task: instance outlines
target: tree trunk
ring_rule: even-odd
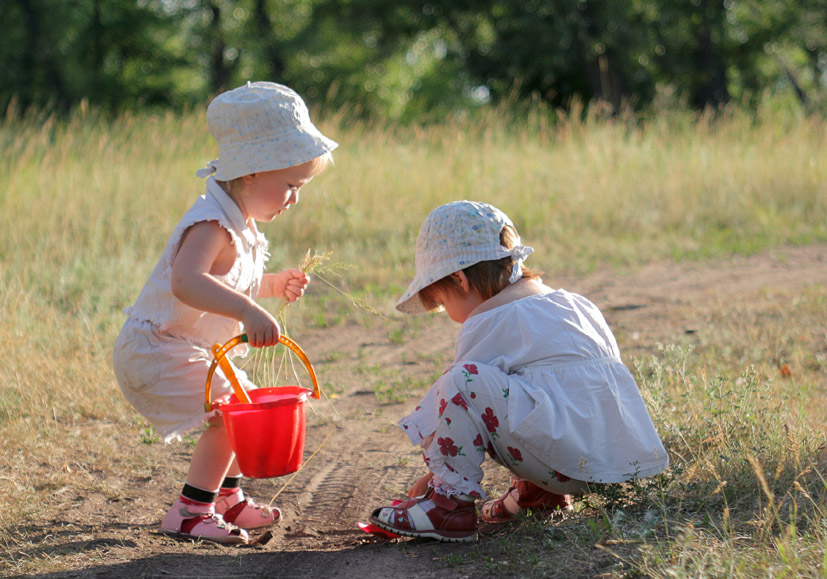
[[[49,98],[60,110],[67,110],[69,105],[59,68],[50,53],[54,46],[53,42],[43,38],[41,30],[39,15],[29,0],[18,0],[25,17],[26,34],[28,47],[23,52],[25,60],[23,64],[24,84],[27,93],[19,95],[21,111],[32,105],[44,105],[46,102],[38,102],[37,93],[42,90],[50,92]]]
[[[278,43],[274,41],[273,29],[268,10],[267,9],[267,0],[256,0],[254,14],[254,20],[256,25],[257,33],[263,44],[263,50],[269,71],[270,80],[280,82],[284,82],[283,77],[285,66]]]
[[[700,80],[692,99],[695,106],[702,109],[708,107],[716,108],[730,101],[725,65],[720,56],[720,52],[713,37],[713,27],[722,30],[722,20],[725,16],[723,5],[719,0],[705,0],[700,7],[701,23],[696,35],[698,44],[693,56],[693,63],[695,68],[696,76]]]
[[[212,93],[215,94],[226,90],[229,80],[229,70],[225,63],[224,54],[226,47],[221,26],[221,12],[219,7],[216,2],[211,2],[210,6],[213,16],[210,26],[211,49],[210,86]]]
[[[591,92],[590,99],[598,99],[611,105],[613,113],[619,110],[626,92],[625,84],[615,63],[616,59],[610,46],[594,58],[590,58],[589,52],[592,39],[597,35],[597,26],[589,5],[585,3],[578,7],[580,24],[578,33],[576,37],[576,45],[585,77]]]

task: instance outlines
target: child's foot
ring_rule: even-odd
[[[559,509],[563,511],[572,510],[571,495],[561,495],[550,492],[525,480],[517,479],[501,498],[487,502],[482,506],[480,518],[486,523],[502,523],[515,518],[522,510],[530,508],[540,512],[550,512]]]
[[[167,534],[178,536],[185,538],[206,540],[226,544],[244,544],[248,542],[249,538],[247,531],[225,521],[221,515],[215,513],[212,505],[205,505],[188,502],[179,497],[175,502],[161,523],[161,529]]]
[[[255,503],[252,499],[245,497],[242,490],[239,489],[234,493],[219,497],[215,505],[215,511],[223,517],[225,521],[244,529],[255,529],[267,527],[281,520],[281,511],[277,508],[273,508]]]
[[[424,496],[412,498],[393,506],[379,508],[373,511],[369,521],[383,530],[401,535],[415,537],[426,537],[448,542],[463,542],[472,541],[476,539],[477,519],[474,500],[466,495],[445,496],[430,488]]]

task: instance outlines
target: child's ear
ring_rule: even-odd
[[[451,274],[452,281],[457,285],[461,286],[465,293],[470,293],[471,289],[470,283],[464,271],[460,270]]]

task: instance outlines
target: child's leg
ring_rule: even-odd
[[[233,461],[234,455],[227,432],[221,417],[213,417],[208,422],[208,426],[201,435],[193,452],[186,480],[192,486],[217,492]]]
[[[432,486],[444,494],[463,493],[475,498],[482,498],[484,494],[481,484],[484,474],[481,467],[487,450],[495,459],[507,448],[506,420],[508,412],[509,376],[497,368],[469,362],[452,368],[437,381],[437,408],[433,410],[439,415],[438,425],[430,444],[425,450],[424,457],[426,463],[435,476]]]
[[[528,484],[539,491],[560,494],[582,494],[588,489],[587,483],[564,476],[548,466],[548,461],[538,459],[524,448],[519,438],[512,434],[508,413],[510,396],[520,396],[522,386],[518,378],[506,374],[495,367],[474,363],[455,366],[439,379],[437,400],[439,419],[437,428],[424,454],[427,463],[442,485],[476,497],[483,493],[480,483],[483,475],[481,464],[486,452],[496,461],[510,470],[519,480],[532,481]],[[524,496],[531,494],[526,490]]]
[[[514,476],[512,485],[500,498],[486,502],[481,509],[481,520],[490,523],[501,523],[513,519],[523,510],[530,509],[536,512],[564,512],[572,509],[572,495],[582,495],[588,492],[590,486],[586,482],[569,478],[555,472],[555,477],[550,483],[541,487],[527,480]]]
[[[225,543],[246,543],[249,537],[245,530],[227,524],[221,516],[215,512],[215,503],[221,482],[224,478],[233,458],[233,452],[223,422],[218,418],[212,418],[197,443],[191,461],[184,489],[167,514],[162,522],[161,527],[166,532]]]
[[[432,411],[439,416],[437,428],[426,444],[424,459],[434,476],[427,493],[396,505],[375,509],[370,518],[371,522],[388,531],[408,536],[435,538],[444,541],[467,541],[475,539],[477,522],[474,500],[483,496],[481,484],[483,473],[481,467],[487,448],[493,448],[492,442],[497,436],[498,419],[507,415],[508,377],[496,368],[468,364],[450,369],[437,382],[436,406]]]
[[[521,442],[511,435],[508,418],[509,397],[513,394],[519,396],[519,384],[514,377],[509,376],[494,367],[473,363],[455,366],[439,380],[437,401],[439,418],[438,426],[424,454],[425,460],[435,477],[431,484],[437,491],[445,494],[464,493],[474,497],[482,496],[482,461],[486,452],[496,461],[515,473],[515,484],[499,499],[487,502],[482,509],[482,519],[487,522],[502,522],[514,517],[523,509],[530,508],[540,511],[571,508],[571,494],[583,494],[589,488],[585,482],[564,477],[522,448]]]

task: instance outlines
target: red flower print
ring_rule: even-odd
[[[511,446],[507,447],[508,452],[510,453],[515,464],[518,462],[522,462],[522,457],[521,452],[518,448],[510,447]]]
[[[477,367],[473,364],[466,364],[462,366],[462,371],[465,377],[465,383],[466,385],[474,380],[470,377],[473,375],[477,375],[478,373]]]
[[[476,394],[477,393],[473,392],[472,391],[470,395],[472,399],[475,399],[476,398]]]
[[[481,498],[481,494],[477,491],[471,491],[469,494],[472,498],[479,499]]]
[[[467,412],[468,408],[467,404],[465,401],[461,393],[457,393],[451,400],[453,404],[460,406],[462,406]]]
[[[457,456],[459,450],[451,438],[444,438],[440,437],[437,441],[440,447],[440,450],[443,455],[452,457]]]
[[[444,411],[447,406],[447,401],[444,399],[440,399],[439,410],[439,414],[440,418],[443,415]]]
[[[474,440],[472,445],[482,447],[484,443],[481,434],[478,434]]]
[[[493,446],[492,442],[489,441],[487,449],[487,451],[489,455],[492,459],[497,460],[498,456]]]
[[[556,471],[553,472],[553,477],[557,480],[562,483],[567,482],[571,480],[568,476],[562,474]]]
[[[485,411],[481,417],[487,428],[490,433],[496,434],[496,429],[499,424],[499,419],[494,415],[493,408],[487,407]]]

